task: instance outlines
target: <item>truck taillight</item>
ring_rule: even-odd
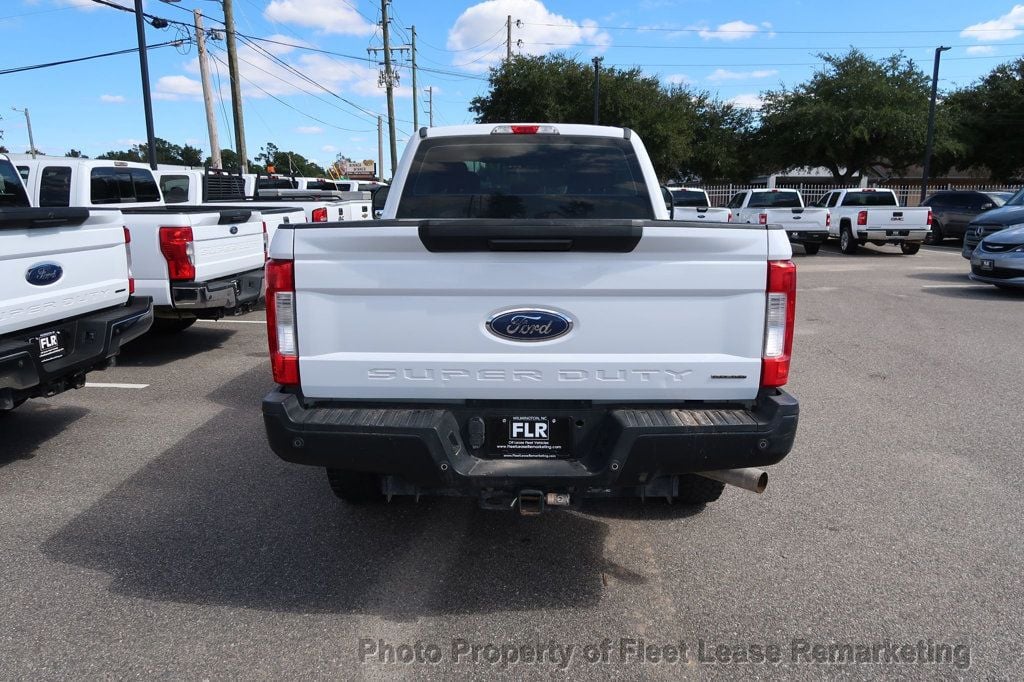
[[[128,285],[128,291],[129,295],[133,295],[135,291],[135,281],[133,276],[132,267],[131,248],[130,250],[131,237],[130,230],[124,225],[123,230],[127,265]]]
[[[193,235],[191,227],[159,227],[159,234],[160,249],[167,263],[169,278],[173,280],[193,280],[195,276],[195,265]]]
[[[265,263],[268,258],[269,252],[269,240],[267,224],[265,221],[262,223],[263,245],[264,259]]]
[[[768,217],[766,213],[763,213],[759,214],[759,224],[763,225],[767,225],[768,219]]]
[[[932,225],[933,219],[932,212],[930,208],[929,209],[927,216],[927,224],[929,227]]]
[[[328,222],[328,210],[324,207],[323,207],[312,210],[312,222]]]
[[[729,211],[727,217],[727,222],[729,222],[731,223],[733,219],[733,215],[731,211]]]
[[[297,337],[296,328],[294,270],[294,263],[290,260],[270,259],[266,265],[266,285],[267,317],[269,350],[274,381],[284,386],[297,386],[299,382]]]
[[[826,219],[825,224],[826,228],[830,227],[831,225],[831,216],[830,212],[826,212]]]
[[[761,388],[782,387],[788,380],[792,348],[795,318],[796,280],[796,266],[790,259],[785,261],[768,261],[766,318],[762,365]]]
[[[518,135],[527,134],[559,134],[558,128],[552,125],[521,125],[498,125],[492,129],[491,134],[514,134]]]
[[[865,210],[860,210],[857,215],[857,226],[863,226],[867,225],[867,220],[868,212]]]

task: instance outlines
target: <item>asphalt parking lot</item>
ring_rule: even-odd
[[[700,513],[659,502],[607,502],[533,518],[483,511],[467,500],[432,500],[365,509],[347,507],[332,497],[321,470],[284,464],[265,445],[258,401],[271,387],[261,313],[196,326],[175,338],[146,337],[126,347],[116,368],[91,375],[88,387],[47,400],[33,400],[0,420],[0,678],[136,677],[209,678],[389,677],[438,674],[556,676],[879,676],[1003,677],[1021,668],[1024,623],[1021,389],[1024,385],[1024,298],[967,280],[968,265],[953,244],[907,257],[894,248],[865,247],[857,256],[843,256],[831,245],[812,258],[799,255],[798,323],[791,389],[803,403],[796,448],[778,467],[763,497],[733,488]],[[875,647],[880,662],[815,663],[814,644]],[[417,644],[425,657],[438,647],[439,662],[381,663],[386,647]],[[920,652],[944,645],[957,648],[948,662],[919,662]],[[738,658],[772,646],[780,647],[779,662],[734,662]],[[687,645],[687,660],[665,661],[667,648]]]

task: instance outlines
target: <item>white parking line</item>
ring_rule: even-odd
[[[231,320],[227,319],[215,320],[207,320],[201,319],[196,322],[216,323],[239,324],[255,324],[266,325],[266,320]]]
[[[921,285],[921,289],[947,289],[951,288],[970,289],[976,289],[987,288],[987,285],[983,284],[954,284]]]
[[[85,387],[100,388],[132,389],[142,389],[147,388],[149,384],[116,383],[86,382]]]

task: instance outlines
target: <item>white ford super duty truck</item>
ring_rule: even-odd
[[[325,467],[334,493],[353,502],[426,494],[473,496],[488,508],[517,508],[527,514],[597,496],[660,497],[696,505],[716,500],[726,482],[761,491],[768,477],[756,467],[777,463],[791,450],[797,426],[798,402],[781,388],[789,377],[797,279],[785,230],[773,226],[669,221],[655,172],[642,142],[629,129],[565,124],[490,124],[421,129],[404,153],[380,221],[281,226],[271,246],[267,270],[268,327],[271,363],[277,387],[262,403],[271,448],[286,461]]]
[[[863,188],[832,190],[816,203],[831,213],[830,236],[839,238],[841,252],[848,254],[855,253],[859,245],[870,243],[877,245],[898,244],[905,255],[917,254],[929,231],[932,219],[931,209],[926,207],[912,208],[901,208],[895,193],[889,189]]]
[[[261,213],[253,208],[165,205],[152,171],[144,164],[116,161],[53,157],[19,158],[16,165],[27,174],[29,194],[40,207],[83,207],[95,212],[105,209],[120,213],[133,238],[130,247],[138,294],[153,298],[156,331],[171,333],[186,329],[199,318],[216,319],[256,304],[262,294],[268,227]]]
[[[829,211],[821,208],[805,208],[802,196],[796,189],[755,189],[737,192],[726,206],[733,211],[733,220],[739,223],[780,225],[784,228],[791,242],[802,245],[808,255],[815,255],[827,238],[830,221]]]
[[[675,220],[695,220],[701,222],[731,222],[733,218],[732,209],[711,207],[709,196],[704,189],[672,186],[662,187],[662,192],[671,218]]]
[[[84,385],[87,372],[107,367],[125,343],[148,331],[153,319],[151,299],[134,295],[128,246],[129,234],[120,213],[113,211],[93,211],[77,208],[32,208],[17,171],[7,157],[0,154],[0,414],[13,409],[29,398],[49,396]]]

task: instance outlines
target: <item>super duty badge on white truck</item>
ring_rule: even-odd
[[[32,208],[16,169],[6,157],[0,155],[0,414],[12,410],[29,398],[49,396],[84,385],[87,372],[106,367],[118,353],[122,345],[146,332],[154,320],[151,298],[135,295],[128,248],[130,235],[118,211],[92,211],[81,208]]]
[[[603,496],[659,497],[697,505],[718,499],[725,481],[761,491],[767,475],[755,467],[778,463],[793,447],[799,404],[786,391],[793,335],[796,278],[786,231],[767,225],[670,221],[653,168],[642,142],[628,129],[575,125],[514,124],[421,129],[403,156],[380,221],[281,226],[272,242],[267,271],[268,328],[273,375],[279,385],[262,403],[271,448],[286,461],[325,467],[333,492],[352,503],[429,494],[472,496],[488,508],[518,508],[523,514]]]

